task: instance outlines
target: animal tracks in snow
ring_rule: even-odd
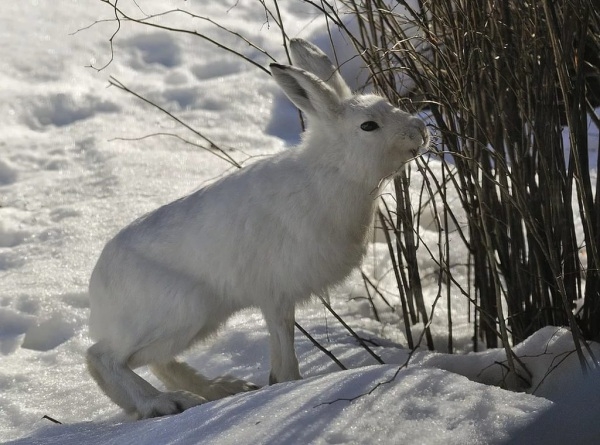
[[[9,248],[17,246],[26,241],[26,239],[32,234],[29,231],[21,229],[18,224],[13,220],[3,217],[0,221],[0,248]],[[1,262],[0,264],[0,270],[1,268]],[[2,214],[0,212],[0,217]]]
[[[83,253],[97,248],[80,240],[96,229],[95,211],[103,205],[103,197],[112,186],[111,154],[106,141],[119,118],[121,108],[104,90],[89,88],[79,93],[69,86],[53,84],[50,89],[14,90],[9,102],[15,118],[7,122],[6,139],[0,145],[0,261],[0,355],[31,354],[35,351],[44,353],[52,351],[81,333],[88,311],[86,286],[89,272]]]
[[[198,45],[198,38],[191,36],[184,38],[175,38],[171,33],[159,31],[148,33],[139,33],[117,42],[116,49],[126,62],[128,68],[153,79],[152,86],[148,87],[149,83],[137,85],[135,80],[127,80],[127,73],[115,76],[136,92],[172,112],[194,111],[194,117],[201,115],[202,131],[211,126],[210,120],[221,112],[231,112],[233,100],[225,95],[221,85],[225,77],[238,75],[247,69],[247,63],[237,56],[224,53],[216,57],[202,45]],[[252,59],[265,58],[264,63],[268,63],[265,56],[244,47],[240,50]],[[195,62],[190,65],[189,60]]]
[[[63,127],[84,119],[94,116],[99,113],[113,113],[119,111],[121,108],[112,102],[103,100],[92,94],[87,94],[80,96],[75,96],[69,93],[55,93],[44,97],[37,97],[30,106],[26,107],[23,118],[26,124],[33,130],[44,130],[47,126]]]
[[[0,356],[14,353],[20,347],[26,349],[41,351],[48,351],[58,346],[73,337],[75,333],[75,327],[74,322],[70,322],[64,319],[58,314],[54,314],[47,318],[37,319],[35,316],[8,308],[4,308],[0,307]]]
[[[120,46],[126,50],[129,54],[131,64],[133,68],[141,70],[148,70],[157,65],[166,68],[172,68],[181,64],[182,59],[181,50],[177,42],[172,36],[165,32],[156,32],[152,33],[145,33],[136,35],[121,42]]]
[[[14,352],[19,346],[25,333],[34,320],[34,317],[29,315],[24,315],[11,309],[0,307],[0,355],[7,355]]]
[[[18,175],[17,170],[4,160],[0,160],[0,186],[7,185],[13,183],[17,179]]]
[[[27,331],[21,345],[22,348],[40,351],[47,351],[53,349],[71,338],[75,333],[74,325],[65,320],[59,315],[55,314],[49,318],[39,321],[31,326]]]

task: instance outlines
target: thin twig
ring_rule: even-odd
[[[339,366],[343,370],[348,370],[335,356],[332,352],[328,350],[324,347],[313,337],[297,322],[295,322],[296,328],[320,350]]]
[[[197,136],[209,144],[209,147],[202,147],[219,158],[229,163],[238,168],[243,167],[224,150],[207,137],[159,105],[139,94],[127,87],[121,82],[112,76],[109,79],[110,85],[114,86],[133,95],[148,104],[156,108],[189,130]]]
[[[318,297],[326,308],[342,325],[357,341],[377,362],[381,364],[386,364],[365,342],[339,315],[331,306],[322,295],[318,295]]]
[[[47,415],[44,415],[42,418],[50,421],[56,424],[61,424],[63,423]]]

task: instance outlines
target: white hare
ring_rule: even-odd
[[[91,316],[90,333],[97,342],[87,350],[88,370],[108,396],[122,408],[143,418],[177,413],[198,404],[257,387],[247,382],[228,377],[210,380],[173,357],[214,333],[231,315],[242,308],[257,307],[263,312],[270,336],[271,369],[269,383],[301,379],[294,347],[294,306],[344,279],[361,261],[381,179],[394,174],[430,138],[423,122],[375,95],[353,95],[326,55],[309,43],[295,38],[290,44],[295,67],[271,64],[272,76],[292,102],[306,114],[309,126],[300,145],[244,168],[192,194],[164,206],[136,220],[106,244],[90,279]],[[148,364],[170,392],[160,392],[131,369]]]

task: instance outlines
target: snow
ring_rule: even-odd
[[[547,326],[514,349],[532,373],[532,386],[523,393],[499,388],[506,381],[503,349],[469,353],[471,329],[464,318],[464,297],[455,296],[454,343],[461,355],[408,351],[399,314],[376,300],[382,321],[375,322],[358,273],[330,293],[333,306],[387,363],[381,366],[315,301],[298,310],[298,322],[350,369],[342,371],[299,332],[295,334],[303,381],[268,386],[268,350],[266,329],[259,313],[249,310],[236,315],[221,333],[183,357],[209,377],[230,374],[265,386],[259,390],[199,406],[176,416],[140,421],[128,418],[102,394],[85,369],[83,355],[91,343],[87,333],[89,275],[104,243],[126,224],[147,211],[198,188],[234,168],[207,152],[166,134],[173,133],[197,143],[201,141],[155,109],[107,84],[110,75],[161,105],[217,143],[240,163],[287,148],[298,139],[297,114],[265,73],[197,37],[165,33],[124,24],[115,41],[114,61],[100,72],[85,65],[104,66],[111,58],[108,40],[116,25],[107,21],[76,33],[96,20],[111,18],[111,9],[101,2],[66,0],[50,2],[30,1],[4,3],[0,24],[0,135],[0,395],[0,442],[29,444],[228,443],[419,443],[423,444],[530,443],[591,443],[600,436],[597,379],[583,379],[569,331]],[[136,2],[147,14],[178,7],[194,11],[240,32],[284,62],[281,35],[257,1],[198,2],[146,0]],[[279,2],[288,33],[325,45],[323,20],[304,2]],[[393,303],[394,284],[384,273],[389,267],[385,245],[373,244],[363,269],[381,280]],[[269,59],[206,21],[195,20],[192,27],[234,47],[265,67]],[[434,341],[444,345],[445,314],[433,318]],[[436,282],[424,282],[426,299],[431,305],[437,293]],[[159,383],[145,368],[138,371],[154,385]],[[189,26],[189,18],[176,16],[173,23]],[[436,230],[421,222],[425,238]],[[131,11],[137,10],[133,2],[122,2]],[[423,256],[424,267],[436,267]],[[62,421],[59,426],[43,416]],[[166,135],[143,138],[153,132]],[[600,346],[591,344],[597,357]]]
[[[443,444],[485,443],[489,433],[498,438],[505,438],[506,432],[522,426],[538,406],[548,406],[541,403],[534,403],[524,394],[511,394],[498,388],[470,383],[466,378],[438,370],[413,368],[403,373],[402,378],[381,386],[369,395],[359,395],[371,389],[374,382],[391,380],[396,370],[390,366],[370,366],[344,372],[342,377],[336,373],[310,378],[298,383],[286,383],[265,388],[255,394],[239,395],[204,406],[201,411],[189,410],[176,417],[99,428],[97,424],[90,423],[64,427],[60,435],[48,434],[49,429],[42,430],[31,439],[33,444],[39,437],[40,443],[64,443],[70,438],[85,438],[88,444],[156,443],[173,444],[204,442],[209,443],[277,443],[318,444],[341,443],[418,443],[423,437],[423,428],[427,429],[428,443]],[[394,417],[403,419],[400,424],[389,423],[392,412]]]

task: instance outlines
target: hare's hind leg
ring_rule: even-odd
[[[173,360],[167,363],[157,363],[151,365],[151,370],[165,385],[170,390],[184,390],[198,395],[210,401],[220,399],[241,392],[249,391],[258,389],[259,387],[249,382],[228,376],[219,377],[214,379],[209,379],[197,372],[194,368],[183,362]]]
[[[107,345],[102,342],[98,342],[87,350],[87,365],[91,374],[105,393],[117,404],[130,414],[136,413],[142,418],[148,418],[180,413],[189,408],[207,402],[204,398],[186,391],[164,392],[159,391],[132,370],[125,361],[119,360]]]

